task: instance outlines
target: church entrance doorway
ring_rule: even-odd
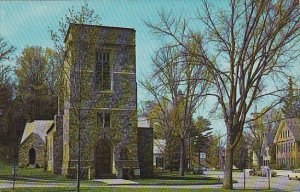
[[[102,140],[97,143],[95,150],[95,177],[98,178],[102,176],[107,176],[112,175],[112,149],[111,145],[108,141]]]
[[[31,148],[29,151],[29,163],[30,165],[34,165],[36,161],[36,152],[34,148]]]

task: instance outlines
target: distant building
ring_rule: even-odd
[[[262,147],[263,164],[263,166],[267,166],[270,167],[271,159],[272,158],[270,152],[272,146],[273,148],[273,143],[276,132],[274,131],[270,131],[272,132],[266,132],[264,133],[264,137]]]
[[[45,162],[46,144],[46,134],[47,130],[53,126],[53,121],[51,120],[36,120],[34,121],[26,124],[20,144],[19,151],[19,166],[21,167],[30,166],[39,167],[43,167],[45,166]]]
[[[154,167],[159,168],[164,168],[165,166],[165,154],[166,140],[162,139],[154,139],[153,142],[153,163]]]
[[[143,178],[152,178],[153,176],[153,130],[151,126],[150,127],[150,122],[144,117],[139,117],[138,120],[138,130],[137,134],[138,148],[138,159],[140,170],[140,176]]]
[[[300,120],[298,119],[286,119],[281,122],[278,129],[274,139],[274,143],[276,144],[276,165],[283,168],[291,168],[295,167],[299,168],[300,166]]]

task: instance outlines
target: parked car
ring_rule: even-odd
[[[262,167],[262,168],[257,170],[255,169],[250,170],[249,173],[250,176],[261,176],[266,177],[268,174],[268,169],[269,169],[272,177],[275,177],[277,174],[277,172],[273,170],[270,169],[271,168],[266,167]]]
[[[255,169],[251,169],[249,172],[249,175],[252,176],[256,176],[257,174],[257,172],[258,170],[254,168]]]
[[[198,175],[196,174],[203,175],[205,170],[206,172],[207,170],[207,168],[203,167],[194,167],[193,170],[193,174]]]
[[[294,169],[293,172],[288,174],[288,176],[289,180],[293,179],[300,180],[300,169]]]
[[[260,169],[261,170],[257,170],[256,173],[257,176],[262,176],[263,174],[262,170]]]
[[[271,177],[275,177],[277,174],[277,172],[269,168],[262,168],[261,171],[261,173],[262,171],[261,176],[266,177],[268,176],[268,169],[270,171]]]
[[[249,172],[250,177],[251,176],[254,176],[255,174],[255,170],[253,169],[252,168]]]

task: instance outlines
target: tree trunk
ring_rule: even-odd
[[[230,147],[227,143],[225,158],[225,166],[224,175],[223,188],[226,189],[233,189],[232,174],[233,163],[233,159],[234,149],[230,149]]]
[[[180,144],[181,145],[180,148],[180,163],[179,172],[179,176],[184,176],[185,170],[185,155],[186,157],[185,153],[186,155],[185,147],[185,143],[184,139],[181,139]]]

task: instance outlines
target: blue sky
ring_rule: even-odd
[[[102,18],[102,25],[123,27],[127,27],[136,29],[136,41],[137,69],[138,75],[150,69],[151,57],[156,49],[160,46],[160,42],[148,32],[150,31],[142,21],[155,20],[157,17],[156,11],[162,8],[173,11],[176,15],[181,13],[185,16],[189,17],[195,15],[197,10],[200,6],[199,0],[187,0],[183,1],[175,0],[160,0],[152,1],[148,0],[136,1],[117,0],[113,1],[107,0],[101,0],[99,1],[88,1],[89,7],[94,9],[97,14]],[[17,54],[21,52],[23,48],[27,46],[38,45],[45,47],[52,47],[52,42],[50,38],[50,34],[48,28],[54,29],[54,30],[58,28],[58,21],[67,13],[68,9],[74,6],[75,10],[79,10],[80,6],[83,5],[83,1],[1,1],[0,4],[1,8],[0,13],[0,34],[6,38],[9,42],[17,48]]]
[[[136,44],[137,78],[139,79],[143,74],[147,74],[151,69],[151,58],[155,50],[162,44],[156,38],[150,34],[148,29],[142,21],[154,20],[158,18],[156,11],[161,9],[172,10],[175,15],[182,13],[183,16],[190,17],[196,17],[197,9],[201,10],[201,5],[199,0],[114,0],[100,0],[98,1],[88,1],[89,7],[94,9],[97,14],[102,18],[102,25],[134,28],[136,31]],[[83,5],[83,1],[0,1],[0,34],[13,45],[17,48],[17,55],[19,55],[23,48],[27,46],[38,45],[44,47],[52,47],[52,42],[50,38],[50,34],[48,28],[55,30],[58,28],[58,22],[68,11],[73,5],[76,11]],[[224,125],[218,117],[211,119],[214,128],[223,129]],[[138,92],[138,97],[139,101],[147,100],[147,93],[139,87]],[[216,0],[214,1],[216,7],[226,7],[224,0]],[[205,109],[200,110],[205,112]]]

